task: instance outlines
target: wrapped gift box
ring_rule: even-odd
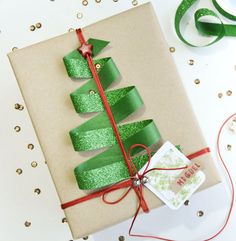
[[[110,44],[97,58],[111,56],[120,70],[122,77],[121,81],[111,88],[117,88],[136,85],[145,104],[145,108],[128,118],[127,122],[148,119],[153,119],[157,126],[164,140],[168,140],[177,145],[181,145],[185,154],[190,154],[207,147],[177,71],[151,4],[148,3],[91,25],[84,28],[83,31],[86,38],[94,38],[108,40]],[[36,132],[61,201],[64,203],[87,194],[78,188],[73,172],[76,166],[101,151],[79,153],[74,151],[69,135],[69,131],[89,119],[91,115],[77,115],[68,95],[84,83],[84,81],[74,81],[69,78],[63,63],[63,57],[74,49],[78,48],[79,43],[75,32],[70,32],[55,38],[10,53],[9,58]],[[125,220],[133,216],[137,206],[136,195],[132,191],[123,201],[116,205],[108,205],[102,202],[100,198],[91,200],[66,209],[65,213],[74,238],[82,237]],[[221,182],[210,154],[206,154],[198,158],[198,162],[203,166],[207,179],[201,189],[207,188]],[[150,208],[159,207],[163,203],[149,191],[145,188],[145,196]],[[121,190],[111,194],[114,198],[124,192]]]

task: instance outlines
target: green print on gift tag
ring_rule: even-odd
[[[80,114],[96,112],[96,115],[86,122],[70,131],[70,135],[75,151],[89,151],[107,147],[107,150],[93,157],[76,167],[74,171],[76,179],[80,189],[87,190],[93,190],[107,186],[121,181],[130,178],[130,175],[109,121],[107,114],[104,108],[94,80],[86,60],[79,52],[78,50],[74,50],[63,58],[68,74],[71,78],[81,81],[87,79],[86,83],[73,92],[70,96],[76,112]],[[135,112],[143,106],[143,102],[135,86],[131,86],[123,88],[107,91],[105,91],[106,96],[115,120],[117,124],[125,119],[131,114]],[[149,147],[157,143],[160,139],[160,134],[155,125],[152,119],[135,122],[122,125],[118,125],[118,129],[126,151],[134,144],[139,143]],[[111,57],[93,60],[95,66],[103,89],[105,90],[121,76],[112,58]],[[147,154],[140,153],[144,149],[136,148],[132,154],[136,156],[132,160],[138,170],[142,168],[148,160]],[[93,45],[93,53],[92,57],[94,57],[107,46],[109,42],[96,39],[89,39],[87,43]]]
[[[180,208],[183,204],[201,185],[205,180],[205,174],[200,169],[202,168],[196,163],[192,162],[185,156],[173,145],[169,142],[166,142],[153,156],[150,164],[149,169],[156,168],[178,168],[187,165],[189,168],[182,170],[163,170],[153,171],[146,174],[148,181],[145,185],[148,188],[163,201],[166,205],[172,209],[176,209]],[[142,173],[142,170],[139,172]]]

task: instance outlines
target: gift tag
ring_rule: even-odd
[[[170,142],[166,142],[153,156],[150,163],[149,170],[153,168],[176,168],[186,166],[188,167],[186,169],[178,170],[155,170],[150,172],[145,175],[149,180],[144,185],[149,189],[169,207],[172,209],[176,209],[180,208],[183,203],[198,189],[205,180],[205,175],[201,168],[200,164],[196,161],[191,161],[172,144]],[[145,170],[145,166],[140,170],[140,174]]]

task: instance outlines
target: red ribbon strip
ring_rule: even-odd
[[[187,166],[182,167],[178,168],[155,168],[148,170],[149,165],[151,160],[151,153],[149,148],[144,145],[140,144],[136,144],[130,147],[128,155],[127,154],[124,147],[118,130],[111,110],[103,89],[98,75],[91,56],[92,54],[92,45],[87,44],[82,33],[81,29],[77,29],[76,33],[81,44],[80,48],[78,50],[87,61],[93,77],[97,86],[101,99],[108,116],[116,138],[122,153],[128,169],[130,174],[130,179],[123,181],[112,186],[77,199],[71,201],[61,205],[61,209],[65,209],[86,201],[90,200],[94,198],[101,197],[104,202],[108,204],[116,204],[124,199],[133,188],[137,196],[139,201],[139,205],[137,209],[129,229],[129,235],[135,237],[150,238],[168,241],[175,241],[173,240],[155,236],[136,234],[132,234],[131,232],[140,210],[142,208],[145,213],[149,212],[149,209],[143,195],[143,186],[145,179],[145,175],[149,172],[156,170],[179,170],[187,168]],[[137,171],[135,166],[132,161],[131,154],[132,149],[136,147],[140,147],[144,148],[147,152],[149,158],[145,169],[143,173],[141,174]],[[233,208],[234,198],[234,188],[231,176],[224,162],[220,153],[219,144],[219,140],[221,131],[228,119],[222,126],[219,133],[217,143],[217,148],[220,158],[229,177],[231,183],[232,189],[232,202],[228,216],[224,226],[215,235],[210,238],[203,240],[208,241],[216,237],[223,231],[226,226],[228,222]],[[117,200],[113,201],[108,201],[106,198],[107,194],[122,188],[128,188],[126,192]],[[190,160],[210,152],[210,148],[205,148],[187,156]]]

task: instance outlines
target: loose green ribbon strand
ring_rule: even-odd
[[[223,23],[218,15],[212,10],[205,8],[201,8],[196,11],[194,16],[195,20],[195,25],[199,32],[204,35],[209,36],[216,36],[216,37],[213,41],[203,46],[208,46],[213,44],[217,42],[225,36],[236,36],[236,25],[226,24]],[[186,40],[183,36],[180,29],[180,24],[182,19],[185,14],[189,9],[191,7],[197,2],[200,0],[183,0],[180,4],[176,12],[175,19],[175,29],[177,34],[181,41],[190,46],[195,47],[200,47],[195,45],[194,45]],[[215,7],[221,15],[222,15],[226,18],[231,20],[236,21],[236,16],[233,15],[229,13],[222,8],[217,1],[218,0],[212,0],[212,2]],[[218,23],[211,23],[203,21],[201,21],[202,17],[210,16],[216,18],[218,21]]]
[[[104,108],[94,80],[86,60],[79,52],[78,50],[74,50],[63,58],[65,66],[70,77],[74,79],[88,79],[88,81],[78,89],[71,93],[70,96],[76,112],[81,114],[97,112],[99,113],[86,122],[70,131],[70,135],[75,151],[89,151],[107,147],[105,151],[97,155],[77,166],[74,170],[75,176],[80,189],[87,190],[92,190],[104,187],[131,177],[127,168],[118,144],[110,124],[110,121]],[[105,91],[106,96],[111,108],[116,123],[119,123],[143,106],[143,102],[135,86],[131,86],[123,88],[109,91]],[[126,151],[134,144],[139,143],[149,147],[157,143],[160,139],[160,134],[152,119],[120,125],[117,126]],[[105,90],[120,77],[120,73],[112,59],[108,57],[100,59],[93,60],[97,70],[103,89]],[[148,156],[142,154],[142,149],[136,148],[133,152],[133,161],[138,171],[142,168],[148,160]],[[93,57],[106,47],[109,42],[96,39],[89,39],[88,43],[93,45]]]

